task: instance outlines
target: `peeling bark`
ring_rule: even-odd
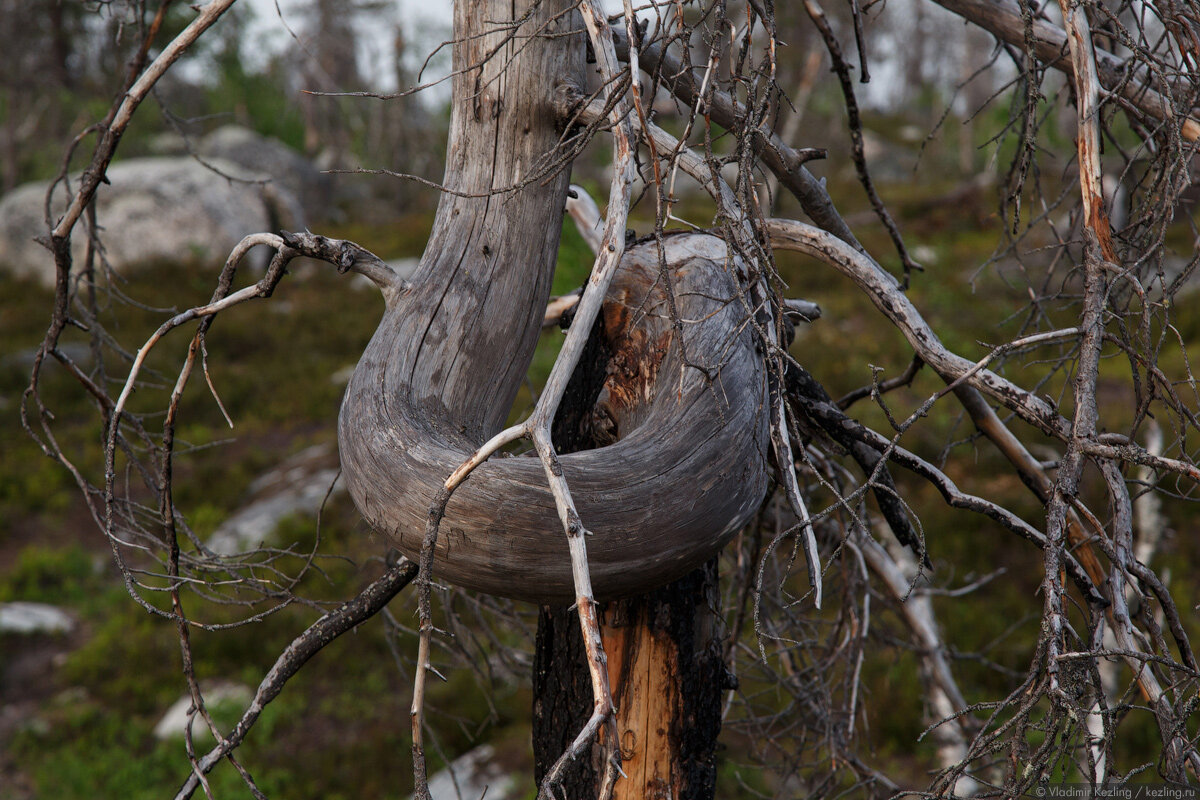
[[[721,655],[720,622],[713,610],[718,606],[716,559],[711,559],[702,568],[652,592],[604,604],[599,610],[624,776],[614,786],[613,800],[660,798],[712,799],[715,786],[715,747],[721,724],[721,698],[729,681]],[[554,440],[565,454],[601,446],[622,432],[615,421],[623,416],[624,400],[638,398],[652,382],[668,342],[652,341],[638,331],[630,304],[609,303],[593,327],[583,355],[569,383],[554,425]],[[540,785],[549,769],[590,716],[593,702],[589,671],[576,609],[544,605],[539,615],[533,674],[533,739],[536,779]],[[556,788],[557,797],[587,800],[598,796],[602,747],[596,746],[590,758],[578,758],[564,772]],[[651,274],[642,271],[642,280],[653,281]]]
[[[615,787],[614,800],[673,798],[681,800],[712,800],[716,778],[716,744],[721,725],[721,698],[731,681],[721,658],[718,620],[713,613],[717,583],[715,559],[672,584],[645,595],[607,603],[603,609],[603,631],[615,704],[624,774]],[[538,781],[591,711],[590,686],[575,612],[561,607],[541,609],[534,669],[534,743]],[[592,761],[578,760],[559,789],[562,797],[588,800],[596,796],[597,772]]]

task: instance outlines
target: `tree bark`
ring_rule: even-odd
[[[720,655],[720,621],[715,613],[717,588],[716,558],[685,577],[648,594],[607,603],[602,609],[602,627],[620,739],[623,776],[616,784],[614,800],[712,800],[716,779],[716,745],[721,725],[721,697],[732,681]],[[534,731],[535,772],[538,782],[588,717],[593,703],[577,615],[573,609],[544,606],[540,614],[534,666]],[[593,800],[597,795],[597,764],[581,759],[568,773],[559,795],[570,800]]]
[[[429,509],[447,476],[504,423],[533,353],[553,269],[567,190],[565,169],[547,177],[537,171],[554,152],[560,136],[553,113],[555,93],[578,81],[583,41],[561,33],[577,29],[565,2],[536,4],[516,32],[495,20],[521,19],[527,10],[519,3],[514,16],[492,4],[459,4],[455,19],[454,106],[444,192],[431,237],[412,284],[390,293],[383,319],[349,383],[339,422],[340,451],[350,493],[366,520],[411,558],[420,551]],[[652,244],[629,252],[609,294],[613,311],[636,321],[636,336],[656,347],[655,369],[634,396],[614,395],[607,406],[614,445],[561,458],[561,465],[589,535],[587,543],[594,588],[601,599],[630,594],[681,576],[711,557],[755,510],[767,486],[765,380],[735,287],[724,242],[711,236],[672,236],[664,256],[672,268],[679,326],[673,324],[659,279],[658,256]],[[469,588],[541,602],[574,600],[569,554],[542,466],[534,458],[495,458],[479,467],[451,498],[442,521],[435,554],[434,576]],[[687,362],[680,355],[679,333],[687,347]]]
[[[731,681],[721,657],[716,558],[695,571],[653,592],[604,604],[599,614],[616,714],[624,776],[616,783],[614,800],[647,800],[653,798],[711,800],[715,789],[715,747],[720,728],[721,694]],[[560,606],[541,607],[534,659],[533,743],[538,784],[590,716],[593,703],[591,682],[576,610]],[[584,354],[570,381],[554,425],[554,440],[564,454],[606,445],[614,433],[606,400],[616,394],[636,394],[639,369],[630,369],[648,358],[620,323],[628,318],[611,306],[593,328]],[[597,759],[580,759],[566,772],[558,793],[572,800],[589,800],[597,796],[599,773]]]

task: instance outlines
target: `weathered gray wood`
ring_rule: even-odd
[[[454,106],[445,185],[460,195],[443,193],[430,241],[411,286],[393,298],[348,387],[339,423],[340,452],[351,495],[368,522],[410,556],[418,554],[430,506],[446,477],[504,423],[532,355],[549,289],[566,198],[567,172],[503,193],[529,175],[559,142],[552,107],[555,82],[577,78],[583,46],[571,37],[531,37],[536,30],[552,35],[574,28],[558,3],[543,3],[481,69],[471,69],[506,38],[504,29],[482,35],[486,22],[509,18],[506,11],[459,3],[456,22]],[[632,248],[610,293],[604,319],[635,322],[633,340],[648,344],[653,359],[631,360],[624,368],[645,371],[638,396],[613,398],[610,409],[620,441],[610,447],[561,457],[562,465],[589,536],[589,560],[598,597],[614,597],[645,590],[682,575],[712,555],[757,508],[767,485],[765,382],[728,270],[725,245],[715,237],[691,234],[667,239],[687,355],[709,373],[683,364],[661,287],[651,290],[659,270],[653,244]],[[441,528],[434,570],[435,578],[501,595],[540,601],[574,599],[568,550],[540,462],[531,457],[494,458],[476,470],[450,501]]]

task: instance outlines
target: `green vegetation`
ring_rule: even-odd
[[[66,472],[39,454],[9,413],[3,426],[4,547],[14,555],[0,565],[0,600],[33,600],[63,604],[79,615],[84,631],[49,679],[49,695],[8,746],[41,796],[66,799],[102,796],[158,797],[175,787],[187,771],[181,741],[156,742],[149,732],[160,713],[184,692],[174,627],[130,602]],[[274,298],[228,312],[217,321],[209,340],[212,378],[237,427],[228,432],[203,384],[194,385],[185,401],[181,437],[195,446],[230,441],[180,457],[177,497],[199,533],[207,534],[242,501],[245,484],[286,455],[312,443],[331,441],[341,387],[329,377],[352,362],[373,330],[381,306],[374,294],[349,288],[347,279],[319,269],[284,281]],[[267,712],[240,755],[269,796],[361,797],[394,794],[410,784],[406,739],[408,683],[396,669],[381,620],[375,620],[340,641],[306,667]],[[954,573],[936,572],[937,581],[959,586],[1003,564],[1010,570],[964,604],[950,597],[936,600],[947,637],[961,652],[977,652],[1010,670],[1023,670],[1038,627],[1037,617],[1023,619],[1035,590],[1040,558],[1032,549],[1013,549],[1008,534],[974,516],[948,509],[927,486],[897,475],[921,519],[935,564],[955,564]],[[819,301],[826,316],[800,332],[793,353],[836,394],[870,381],[869,363],[898,374],[909,360],[907,344],[875,323],[877,311],[818,266],[782,255],[779,262],[793,294]],[[983,351],[974,341],[994,340],[1004,304],[964,306],[960,298],[971,293],[1016,300],[1020,294],[993,269],[972,277],[960,265],[982,263],[991,241],[976,230],[932,232],[939,261],[915,281],[911,296],[952,345],[971,355]],[[443,752],[455,754],[484,739],[526,754],[528,684],[481,685],[468,670],[456,670],[434,688],[432,722]],[[912,745],[923,729],[914,659],[907,652],[901,625],[880,612],[881,644],[863,671],[868,695],[889,700],[872,705],[868,735],[878,752],[899,765],[921,762],[933,744]],[[285,643],[315,618],[311,610],[292,608],[251,626],[217,633],[192,633],[200,680],[232,680],[254,687]],[[363,529],[349,503],[340,499],[327,510],[321,535],[321,573],[309,575],[304,594],[332,601],[349,596],[378,570],[379,542]],[[34,344],[47,295],[35,287],[7,280],[0,293],[4,398],[17,398],[27,377],[17,355]],[[100,433],[92,414],[62,374],[47,383],[63,415],[78,423],[65,428],[81,463],[97,463]],[[210,290],[212,275],[175,276],[167,265],[138,282],[153,304],[201,302]],[[963,486],[1038,513],[1020,486],[988,467],[995,457],[980,447],[976,475],[952,474]],[[429,219],[413,217],[408,230],[353,231],[384,256],[414,254]],[[583,281],[591,258],[577,233],[566,226],[554,292],[569,291]],[[944,403],[907,446],[934,458],[947,439],[965,433],[961,422]],[[1010,679],[981,661],[959,661],[956,667],[973,700],[994,699]],[[728,742],[720,784],[731,792],[762,781],[745,767],[735,735]],[[894,416],[904,417],[939,385],[926,370],[910,388],[887,396]],[[316,543],[312,521],[299,516],[285,523],[279,537],[302,551]],[[562,336],[552,330],[544,335],[531,372],[535,385],[545,378]],[[162,315],[123,310],[122,333],[136,343]],[[218,797],[247,796],[235,771],[223,766],[212,778]],[[233,619],[231,609],[188,598],[191,615],[213,623]],[[180,331],[154,364],[169,376],[178,361],[186,335]],[[1132,764],[1153,754],[1155,738],[1150,730],[1123,755]],[[887,419],[867,401],[855,411],[882,430]],[[147,390],[139,400],[147,409],[163,402],[164,390]],[[399,599],[393,613],[411,621],[410,599]],[[396,646],[402,660],[416,652],[409,638]],[[853,338],[858,358],[849,361],[838,353]]]
[[[181,742],[156,742],[149,732],[159,714],[184,692],[174,628],[130,602],[66,472],[42,455],[16,425],[15,411],[49,294],[31,285],[0,278],[0,390],[10,412],[4,416],[0,543],[11,556],[0,564],[0,600],[33,600],[63,604],[79,616],[83,631],[51,676],[45,700],[8,746],[40,796],[64,799],[105,796],[158,797],[175,787],[187,770]],[[185,399],[179,439],[200,447],[179,459],[177,500],[204,536],[243,500],[246,483],[291,452],[332,438],[341,386],[329,377],[353,362],[372,332],[382,305],[373,293],[351,288],[345,277],[318,268],[285,280],[273,298],[223,314],[208,337],[211,377],[236,426],[228,432],[211,395],[197,382]],[[400,791],[411,782],[406,754],[408,683],[397,670],[382,622],[377,619],[340,641],[306,667],[268,711],[240,755],[269,796],[365,797]],[[948,509],[931,489],[899,473],[902,489],[921,518],[934,564],[955,566],[935,573],[937,582],[961,586],[1003,564],[1010,571],[981,589],[967,605],[947,596],[936,600],[948,640],[1009,670],[1024,670],[1039,621],[1027,615],[1041,565],[1036,551],[1012,547],[1010,535],[972,515]],[[792,294],[820,302],[825,318],[801,330],[792,351],[835,395],[869,382],[873,364],[894,376],[906,366],[911,352],[897,333],[876,323],[878,311],[822,266],[783,254],[778,262]],[[904,219],[921,232],[909,242],[933,247],[937,260],[915,279],[911,297],[952,346],[973,357],[1005,333],[1002,311],[1019,303],[1022,291],[997,270],[968,271],[990,256],[991,235],[978,228],[937,230],[924,219]],[[506,683],[482,685],[470,671],[456,670],[434,689],[431,718],[441,749],[453,755],[485,739],[527,758],[529,686]],[[868,736],[878,753],[899,765],[922,763],[933,744],[912,745],[924,728],[915,668],[899,621],[879,612],[880,645],[863,670],[867,695],[889,700],[871,705]],[[248,627],[214,633],[193,632],[198,678],[256,685],[282,647],[315,618],[311,610],[291,608]],[[306,579],[305,595],[332,601],[347,597],[378,571],[379,542],[362,527],[347,500],[328,508],[321,533],[322,570]],[[52,363],[46,392],[57,404],[61,433],[82,465],[99,463],[99,428],[86,399]],[[419,214],[389,228],[341,227],[330,234],[358,238],[386,258],[417,254],[430,218]],[[136,282],[148,303],[179,306],[207,299],[213,275],[177,275],[167,264]],[[1037,507],[1015,480],[1001,476],[989,448],[977,449],[975,474],[951,473],[966,490],[1001,498],[1036,519]],[[935,459],[947,441],[968,433],[949,405],[941,403],[907,446]],[[567,223],[554,292],[569,291],[583,282],[592,259],[580,237]],[[995,699],[1010,679],[982,660],[956,663],[969,700]],[[887,395],[893,417],[903,418],[940,385],[926,369],[910,388]],[[731,793],[762,780],[744,767],[737,736],[730,736],[720,781]],[[120,329],[129,344],[139,342],[163,314],[122,308]],[[543,335],[530,375],[535,386],[544,380],[563,336],[551,330]],[[279,537],[303,551],[316,542],[312,520],[298,517],[285,522]],[[187,335],[179,331],[152,361],[167,376],[176,370]],[[1153,755],[1156,740],[1150,730],[1127,739],[1129,766]],[[212,778],[218,797],[246,796],[236,772],[224,766]],[[190,614],[209,622],[230,621],[232,610],[190,598]],[[887,430],[884,413],[865,400],[854,410],[871,425]],[[139,395],[139,408],[162,407],[168,381]],[[864,225],[864,239],[878,252],[887,252],[883,231]],[[410,599],[399,599],[392,613],[411,621]],[[1192,552],[1167,553],[1183,574]],[[416,651],[404,637],[395,649],[403,661]],[[963,296],[1000,298],[1003,302],[963,304]],[[840,356],[848,341],[854,342],[856,359]]]
[[[68,608],[80,625],[69,636],[0,637],[0,698],[27,714],[11,732],[0,728],[0,768],[17,770],[39,798],[159,798],[172,793],[188,772],[183,742],[154,740],[152,727],[165,709],[186,692],[175,625],[131,602],[70,472],[50,459],[20,427],[18,416],[35,349],[45,330],[53,296],[42,287],[0,275],[0,601],[43,601]],[[245,501],[251,480],[307,446],[333,443],[344,370],[353,365],[374,330],[382,305],[378,296],[324,266],[306,265],[284,280],[273,296],[223,313],[208,336],[208,373],[235,426],[231,432],[202,379],[194,378],[181,406],[175,500],[198,536],[205,537]],[[363,798],[404,795],[411,785],[408,734],[409,673],[416,651],[412,634],[374,619],[316,656],[268,708],[238,755],[269,797]],[[979,516],[949,509],[931,487],[897,470],[901,491],[922,523],[938,586],[962,587],[1003,566],[1007,570],[966,600],[946,595],[934,600],[969,703],[996,700],[1027,666],[1036,636],[1040,553]],[[922,247],[927,271],[914,277],[909,296],[951,348],[969,358],[983,357],[991,343],[1014,337],[1024,319],[1005,316],[1027,302],[1033,280],[1003,263],[987,267],[1004,224],[990,188],[952,204],[943,200],[962,182],[948,171],[945,181],[881,183],[880,190],[912,247]],[[912,349],[849,282],[810,260],[781,253],[777,262],[790,294],[820,303],[824,317],[800,329],[792,353],[836,396],[906,369]],[[529,680],[491,667],[482,656],[530,646],[526,632],[507,630],[475,648],[479,670],[453,669],[430,689],[431,769],[481,741],[491,742],[515,770],[529,776]],[[914,743],[925,727],[917,667],[900,620],[886,608],[874,610],[872,648],[864,667],[864,744],[921,782],[934,744]],[[301,149],[307,133],[280,62],[254,73],[242,68],[234,34],[211,53],[211,85],[164,87],[189,102],[189,114],[230,112],[240,121]],[[941,402],[902,444],[938,464],[950,449],[968,457],[952,460],[946,471],[964,490],[1001,501],[1036,524],[1042,509],[948,402]],[[192,631],[197,678],[256,686],[282,648],[321,613],[296,604],[251,625],[217,632]],[[378,574],[385,547],[342,496],[325,509],[315,565],[301,583],[301,595],[328,604],[348,598]],[[123,286],[147,307],[124,306],[108,296],[111,327],[126,348],[136,348],[170,312],[207,301],[217,271],[184,273],[164,263]],[[47,361],[41,394],[56,417],[55,437],[82,471],[100,474],[102,434],[99,411],[60,365]],[[319,232],[358,242],[385,259],[420,255],[433,217],[419,204],[378,225],[368,213],[314,226]],[[47,93],[50,147],[23,148],[16,171],[22,180],[45,177],[57,167],[66,133],[104,115],[109,97],[60,89]],[[827,168],[830,187],[868,249],[896,274],[900,263],[852,176]],[[854,416],[885,433],[945,385],[925,368],[911,385],[886,395],[887,413],[867,399],[853,407]],[[187,344],[188,331],[176,331],[155,351],[148,365],[152,380],[131,401],[137,411],[162,411]],[[731,733],[724,740],[718,797],[776,790],[748,761],[756,743]],[[1180,608],[1195,608],[1200,591],[1189,577],[1200,556],[1197,537],[1170,537],[1158,557],[1173,571]],[[553,293],[567,293],[584,283],[593,258],[569,221],[564,227]],[[552,329],[543,333],[513,416],[524,414],[548,374],[564,337]],[[1130,716],[1118,764],[1125,770],[1153,758],[1159,743],[1147,714]],[[318,546],[314,520],[296,515],[282,522],[276,537],[302,554]],[[152,138],[171,126],[146,110],[121,149],[123,157],[150,151]],[[189,617],[220,625],[248,613],[185,592]],[[50,651],[35,691],[26,698],[14,675],[19,653]],[[218,798],[250,797],[234,767],[224,763],[210,778]],[[1160,365],[1171,376],[1200,359],[1196,346],[1164,350]],[[1133,380],[1113,378],[1103,388],[1109,411],[1129,408]],[[741,691],[776,709],[794,701],[750,676]],[[92,365],[85,332],[67,331],[62,346],[79,364]],[[935,170],[951,162],[956,130],[921,156]],[[604,187],[588,170],[604,158],[593,150],[579,161],[579,178],[599,197]],[[414,600],[406,592],[389,609],[401,626],[414,625]],[[1200,341],[1200,315],[1179,315],[1178,336],[1186,342]],[[883,137],[907,121],[901,114],[868,118],[868,128]],[[1017,145],[1011,133],[985,150],[1004,164]],[[975,144],[1004,121],[1001,108],[980,119]],[[1175,506],[1169,524],[1180,532],[1195,527],[1195,516]],[[834,115],[829,93],[816,94],[810,112],[823,119]],[[1036,353],[1007,362],[1007,375],[1029,375]],[[681,216],[704,224],[709,205],[685,201]],[[643,235],[653,228],[644,199],[630,225]],[[0,125],[23,113],[0,93]],[[1039,389],[1059,399],[1067,378],[1060,373]],[[368,151],[365,132],[350,134],[351,153]],[[231,725],[239,709],[216,708],[219,723]],[[280,560],[285,572],[300,571],[300,557]],[[939,100],[930,95],[919,112],[926,117]],[[1069,307],[1051,322],[1073,325]],[[817,509],[834,499],[816,487]],[[781,214],[802,216],[786,199]]]
[[[158,797],[173,791],[187,774],[183,741],[156,742],[149,732],[165,708],[186,692],[174,625],[134,605],[122,585],[107,545],[84,510],[70,473],[46,457],[20,428],[16,407],[28,378],[28,354],[40,339],[50,295],[36,286],[0,277],[0,394],[6,409],[0,421],[0,503],[0,601],[39,601],[64,606],[79,620],[79,632],[68,637],[0,638],[0,688],[13,656],[31,642],[64,651],[38,687],[40,701],[2,749],[43,798]],[[236,309],[218,319],[208,340],[211,378],[236,425],[230,432],[201,379],[185,397],[178,440],[188,443],[178,459],[176,499],[200,535],[207,535],[244,500],[248,482],[286,456],[312,444],[331,441],[343,384],[331,377],[353,363],[373,331],[383,304],[374,292],[351,288],[350,279],[331,270],[286,279],[273,299]],[[240,755],[268,796],[355,797],[391,795],[412,784],[406,754],[408,684],[397,671],[383,621],[376,618],[314,659],[269,709]],[[528,742],[528,688],[515,685],[483,686],[472,673],[447,671],[452,681],[432,688],[433,730],[447,753],[457,754],[482,740]],[[193,631],[197,677],[256,686],[284,645],[316,619],[316,611],[296,606],[249,626],[211,633]],[[333,501],[322,518],[321,557],[300,588],[306,597],[338,603],[378,574],[383,547],[361,524],[348,500]],[[91,471],[99,466],[101,435],[97,413],[56,364],[50,362],[45,386],[66,452]],[[180,276],[169,264],[134,280],[150,304],[181,306],[206,300],[215,274]],[[137,347],[164,313],[124,308],[118,329],[125,345]],[[185,607],[194,619],[223,624],[248,613],[184,594]],[[296,517],[282,523],[278,538],[303,552],[317,543],[313,519]],[[188,333],[178,332],[151,363],[166,376],[176,372]],[[214,772],[213,787],[220,797],[249,796],[235,770],[225,765]],[[139,408],[162,407],[170,384],[161,378],[138,394]],[[414,617],[408,596],[393,603],[395,616],[406,624]],[[401,659],[412,659],[414,641],[403,634],[395,644]],[[301,566],[298,557],[279,565],[294,574]]]

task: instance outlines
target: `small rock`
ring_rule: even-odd
[[[29,602],[10,602],[0,604],[0,633],[34,634],[39,633],[67,633],[73,629],[75,623],[70,616],[60,609],[48,604]]]
[[[420,261],[418,258],[402,258],[398,259],[391,259],[386,262],[397,274],[401,278],[405,280],[410,280],[415,273]]]
[[[931,266],[937,264],[938,260],[938,253],[936,248],[924,244],[914,246],[911,250],[910,253],[915,260],[919,263],[926,266]]]
[[[432,776],[427,783],[432,800],[477,800],[481,797],[491,800],[514,800],[521,794],[517,789],[517,781],[495,762],[495,749],[490,745],[484,744],[455,759],[448,767]]]
[[[220,555],[230,555],[256,547],[267,541],[284,518],[294,514],[316,515],[338,473],[336,466],[329,466],[330,462],[336,463],[332,448],[326,445],[319,445],[307,449],[255,480],[249,487],[250,494],[257,498],[236,512],[217,528],[207,543],[209,548]],[[335,493],[345,490],[340,481],[334,488]]]
[[[184,736],[189,720],[189,710],[192,706],[192,699],[190,695],[185,695],[169,707],[155,727],[153,733],[156,739],[162,740]],[[253,698],[253,690],[245,685],[230,683],[219,683],[203,689],[203,696],[206,707],[211,711],[219,705],[226,704],[232,705],[240,709],[248,705]],[[213,738],[211,733],[202,718],[197,717],[192,723],[192,736],[196,740]]]
[[[58,351],[71,360],[82,366],[91,363],[92,353],[90,346],[80,342],[65,342],[58,346]],[[23,369],[31,368],[40,349],[36,347],[30,347],[13,352],[0,359],[1,364],[18,366]],[[46,361],[53,361],[53,357],[47,356]]]
[[[330,382],[335,386],[348,384],[356,368],[357,363],[345,366],[339,369],[330,375]]]

